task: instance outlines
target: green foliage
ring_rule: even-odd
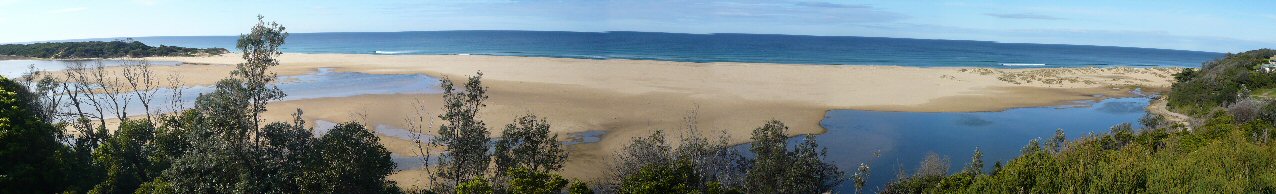
[[[642,167],[637,173],[624,178],[621,182],[619,193],[647,194],[668,193],[693,193],[698,192],[698,185],[693,185],[699,182],[700,178],[694,170],[692,165],[686,161],[679,161],[669,165],[653,164]]]
[[[477,75],[468,78],[463,90],[458,91],[449,79],[443,79],[441,85],[443,90],[444,108],[444,113],[438,116],[445,122],[438,128],[438,134],[431,143],[437,146],[446,147],[438,161],[437,177],[444,180],[435,180],[437,189],[448,190],[448,184],[455,185],[484,177],[491,160],[488,150],[490,139],[487,128],[483,121],[477,119],[477,115],[480,108],[486,105],[482,102],[487,99],[486,88],[481,83],[481,72]]]
[[[823,160],[826,155],[827,149],[820,149],[813,136],[806,136],[804,141],[791,151],[787,149],[788,136],[784,135],[788,128],[781,122],[773,120],[753,131],[752,142],[750,150],[756,155],[752,163],[752,167],[747,173],[745,181],[745,190],[751,193],[820,193],[830,191],[846,179],[845,174],[834,165]]]
[[[594,192],[586,183],[577,181],[572,183],[568,186],[567,193],[572,194],[593,194]]]
[[[118,130],[103,144],[93,153],[95,163],[104,165],[106,172],[106,178],[94,187],[91,193],[133,193],[143,182],[151,180],[159,175],[159,171],[151,166],[151,162],[148,158],[153,150],[145,149],[154,140],[155,128],[149,121],[141,120],[126,120],[121,123]]]
[[[319,179],[314,184],[324,186],[320,193],[386,193],[396,189],[393,182],[388,181],[384,178],[392,173],[395,165],[391,160],[390,153],[379,142],[379,138],[360,124],[351,122],[339,124],[321,138],[319,152],[323,155],[321,166],[315,169]]]
[[[0,193],[50,193],[61,192],[72,187],[69,173],[77,173],[68,171],[73,158],[70,148],[58,142],[58,138],[62,136],[60,129],[39,118],[36,112],[38,105],[34,96],[22,85],[7,78],[0,77]]]
[[[229,52],[223,48],[213,48],[201,49],[161,45],[157,47],[149,46],[140,42],[129,39],[124,40],[106,41],[68,42],[56,42],[25,44],[8,44],[0,45],[0,55],[20,56],[27,57],[62,59],[93,58],[143,57],[166,56],[220,55]]]
[[[232,78],[238,81],[242,85],[237,97],[248,105],[248,111],[252,116],[252,129],[256,130],[260,125],[260,118],[259,114],[266,111],[266,102],[283,98],[285,94],[279,89],[271,84],[277,77],[275,73],[267,71],[271,67],[279,65],[276,59],[281,53],[278,48],[284,44],[288,34],[285,27],[274,22],[264,22],[264,16],[259,15],[257,24],[253,26],[249,34],[241,34],[237,42],[237,47],[240,51],[245,62],[236,65],[236,69],[231,72]]]
[[[1178,82],[1174,84],[1168,96],[1170,106],[1179,112],[1196,115],[1201,115],[1207,113],[1209,109],[1232,103],[1239,100],[1241,91],[1246,90],[1276,87],[1276,74],[1260,72],[1255,68],[1257,64],[1265,63],[1267,59],[1276,56],[1276,50],[1261,49],[1234,54],[1229,54],[1223,58],[1203,63],[1200,70],[1186,69],[1174,76]]]
[[[501,138],[496,141],[493,155],[495,164],[495,169],[498,175],[516,168],[540,172],[546,172],[560,169],[567,158],[567,152],[562,148],[562,144],[557,141],[558,135],[549,135],[550,126],[546,120],[540,119],[533,115],[526,115],[518,118],[504,129]]]
[[[177,193],[176,188],[173,188],[171,184],[161,179],[155,179],[155,180],[147,182],[139,186],[139,188],[133,193],[140,194],[166,194]]]
[[[509,192],[515,193],[536,194],[546,194],[559,193],[568,184],[567,180],[558,175],[529,169],[521,167],[516,167],[509,170],[507,173],[510,177],[509,183],[510,187]]]
[[[884,189],[883,193],[921,193],[928,187],[935,185],[942,187],[947,187],[954,184],[961,184],[965,181],[959,179],[953,180],[944,177],[949,170],[949,159],[946,157],[942,157],[934,153],[928,153],[925,158],[921,161],[917,170],[910,177],[901,171],[900,179],[888,184]],[[961,178],[959,175],[957,178]]]
[[[484,180],[480,179],[474,179],[469,181],[464,182],[456,186],[456,194],[491,194],[495,193],[495,189],[493,188],[491,184]]]
[[[988,174],[969,173],[969,170],[946,176],[937,181],[910,178],[892,183],[889,191],[908,191],[900,193],[1149,193],[1270,193],[1276,191],[1276,178],[1276,146],[1255,135],[1274,126],[1261,120],[1239,123],[1228,114],[1214,114],[1205,123],[1191,131],[1168,131],[1162,128],[1133,131],[1129,125],[1114,126],[1108,134],[1084,137],[1067,143],[1066,149],[1056,152],[1041,147],[1035,140],[1027,145],[1019,156]]]
[[[832,192],[835,187],[848,177],[831,162],[825,160],[826,150],[819,147],[814,138],[807,135],[803,142],[789,148],[788,142],[790,138],[784,134],[787,128],[783,123],[773,120],[754,130],[750,150],[755,155],[751,158],[742,156],[733,145],[725,143],[725,136],[717,143],[711,143],[696,132],[694,126],[690,127],[675,150],[666,140],[662,131],[658,131],[647,137],[634,138],[616,157],[616,162],[611,167],[613,179],[603,181],[620,181],[616,183],[604,182],[601,189],[606,192],[635,193],[811,193]]]
[[[192,109],[142,120],[124,120],[112,134],[100,124],[92,133],[67,136],[62,134],[63,123],[51,124],[46,119],[51,115],[40,108],[57,104],[44,104],[22,85],[0,76],[0,147],[0,193],[326,193],[401,193],[394,183],[385,179],[395,169],[389,153],[379,142],[379,138],[359,123],[342,123],[318,139],[305,124],[298,109],[292,123],[275,122],[259,128],[259,116],[267,102],[285,95],[270,85],[276,75],[265,71],[278,63],[273,59],[287,34],[279,24],[260,22],[250,34],[242,37],[240,45],[248,62],[238,66],[232,77],[218,82],[214,91],[200,96]],[[88,117],[82,115],[70,115],[82,121]]]

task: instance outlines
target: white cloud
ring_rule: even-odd
[[[68,8],[55,10],[48,12],[52,14],[71,13],[84,11],[88,9],[87,7],[75,7],[73,8]]]
[[[1046,20],[1061,20],[1065,18],[1063,18],[1047,15],[1032,13],[985,13],[985,15],[1005,19],[1025,19]]]

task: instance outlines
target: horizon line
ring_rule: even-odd
[[[834,35],[785,34],[765,33],[746,33],[724,32],[702,33],[678,32],[637,31],[629,30],[587,31],[547,30],[501,30],[486,29],[482,30],[420,30],[398,31],[341,31],[319,32],[297,32],[288,34],[328,34],[351,33],[399,33],[422,32],[463,32],[470,31],[539,32],[593,33],[647,33],[670,34],[703,35],[760,35],[783,36],[826,37],[880,38],[891,39],[920,40],[959,41],[981,42],[1005,44],[1059,45],[1070,46],[1087,46],[1120,48],[1149,49],[1175,51],[1200,52],[1223,54],[1231,54],[1234,52],[1222,52],[1178,49],[1128,46],[1055,43],[1015,42],[1008,42],[984,40],[956,39],[928,38],[917,38],[874,36]],[[112,39],[116,40],[128,38],[183,37],[229,37],[240,36],[236,35],[165,35],[143,36],[133,36],[89,38],[62,39],[16,42],[0,42],[0,45],[9,44],[27,44],[38,43],[61,42],[90,41],[95,40]]]

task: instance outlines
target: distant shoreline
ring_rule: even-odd
[[[355,32],[350,31],[344,32],[311,32],[289,33],[294,35],[317,34],[379,34],[402,33],[428,33],[451,32],[528,32],[551,33],[569,33],[592,34],[621,33],[673,34],[680,35],[698,35],[702,36],[721,35],[752,35],[775,36],[820,37],[825,37],[836,38],[841,37],[864,38],[919,40],[963,41],[1008,44],[1047,45],[1086,46],[1121,48],[1162,50],[1173,51],[1200,52],[1215,53],[1222,54],[1226,52],[1193,50],[1128,46],[1052,43],[1010,42],[982,40],[962,39],[920,38],[876,36],[831,35],[787,34],[759,33],[741,33],[725,32],[703,33],[671,32],[639,31],[572,31],[550,30],[508,30],[490,29],[488,30],[419,30],[397,31]],[[71,39],[49,40],[14,42],[0,42],[0,44],[22,44],[48,42],[96,41],[113,40],[131,38],[139,39],[146,38],[200,38],[223,37],[236,37],[239,35],[181,35],[177,36],[146,36],[124,37],[87,38]],[[350,53],[311,53],[314,54],[352,54]]]
[[[0,60],[26,60],[35,59],[33,58],[20,56],[4,55],[0,55]]]
[[[984,41],[947,40],[844,36],[811,36],[755,34],[690,34],[635,32],[592,33],[543,31],[426,31],[422,32],[401,32],[293,33],[281,51],[289,53],[334,54],[447,55],[467,54],[476,55],[571,58],[582,59],[623,59],[698,62],[876,65],[973,67],[999,67],[1003,64],[1045,64],[1049,67],[1077,67],[1099,65],[1195,67],[1201,63],[1225,55],[1220,53],[1163,49],[1056,44],[1003,43]],[[234,48],[237,36],[194,36],[190,37],[139,37],[134,39],[152,45],[170,45],[197,48]],[[78,41],[111,40],[107,39],[83,39]]]

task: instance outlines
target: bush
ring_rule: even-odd
[[[1267,106],[1268,102],[1250,97],[1249,97],[1238,100],[1227,107],[1228,112],[1239,122],[1248,122],[1257,119],[1261,116],[1261,112],[1263,108]]]
[[[560,176],[555,174],[540,172],[520,167],[511,169],[508,173],[510,180],[510,192],[516,193],[535,194],[545,194],[560,193],[567,184],[567,181]]]
[[[642,167],[637,173],[624,178],[621,182],[619,193],[635,193],[639,194],[660,193],[688,193],[697,192],[698,185],[694,185],[701,180],[694,171],[693,167],[688,161],[678,161],[671,165],[652,164]]]
[[[129,39],[103,42],[99,41],[75,42],[56,42],[25,44],[10,44],[0,45],[0,55],[20,56],[27,57],[62,59],[91,58],[147,57],[162,56],[186,56],[209,55],[219,55],[229,52],[223,48],[207,48],[203,49],[169,46],[162,45],[158,47],[154,47]]]

